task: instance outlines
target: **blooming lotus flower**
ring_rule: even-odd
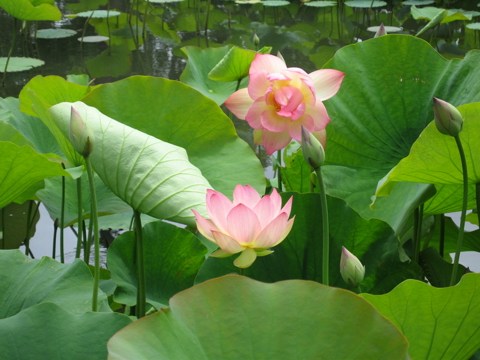
[[[279,57],[267,54],[256,54],[249,71],[250,78],[248,88],[241,89],[234,93],[226,100],[225,105],[236,117],[247,121],[254,130],[254,137],[255,143],[263,145],[267,153],[270,154],[286,146],[293,139],[301,142],[301,126],[305,127],[308,131],[313,133],[323,130],[330,120],[323,102],[336,94],[343,80],[344,73],[336,70],[328,69],[317,70],[309,74],[299,68],[288,68],[283,60]]]
[[[218,245],[220,249],[213,253],[213,257],[226,257],[234,254],[241,253],[234,261],[234,265],[240,268],[247,268],[254,262],[257,256],[264,256],[274,252],[269,249],[275,246],[285,239],[293,226],[294,218],[289,219],[292,202],[292,196],[283,207],[281,198],[275,188],[271,194],[262,197],[250,186],[236,185],[233,194],[233,201],[231,201],[223,194],[211,189],[207,190],[206,203],[209,219],[203,217],[197,211],[193,210],[199,231],[204,237]]]

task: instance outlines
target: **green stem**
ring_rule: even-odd
[[[283,191],[282,190],[282,176],[281,172],[282,156],[281,150],[278,150],[277,153],[276,161],[277,179],[277,187],[279,192]]]
[[[82,248],[83,228],[84,223],[83,222],[82,196],[82,184],[81,177],[80,177],[76,179],[77,197],[77,221],[78,225],[77,240],[76,251],[75,258],[80,258],[81,248]]]
[[[444,257],[445,237],[445,216],[444,214],[440,214],[440,228],[439,247],[439,253],[442,258]]]
[[[145,317],[146,301],[146,284],[145,279],[144,260],[143,239],[141,217],[141,213],[134,209],[134,228],[136,247],[136,257],[137,279],[137,301],[136,312],[137,318]]]
[[[418,263],[419,259],[421,233],[423,214],[423,204],[421,204],[415,209],[414,214],[413,240],[414,261]]]
[[[94,280],[92,300],[92,311],[98,311],[98,294],[100,274],[100,259],[99,230],[97,212],[97,203],[95,187],[94,180],[94,175],[92,166],[90,161],[87,156],[85,159],[86,162],[87,172],[89,182],[91,206],[91,212],[90,221],[93,222],[94,253]]]
[[[61,263],[65,263],[64,239],[64,232],[65,210],[65,178],[66,177],[62,176],[62,180],[61,199],[61,205],[60,222],[59,227],[60,225],[60,257]],[[63,163],[62,164],[62,168],[65,169],[65,167]]]
[[[466,213],[468,201],[468,177],[466,159],[462,144],[460,138],[457,134],[454,138],[459,152],[462,167],[463,177],[463,201],[460,221],[459,232],[457,241],[457,245],[454,259],[453,268],[450,282],[450,286],[453,286],[456,282],[459,262],[460,254],[462,249],[464,233]]]
[[[322,251],[322,283],[328,286],[329,284],[329,226],[328,209],[327,202],[326,189],[321,170],[320,166],[319,168],[315,170],[317,177],[319,188],[321,198],[320,199],[321,204],[322,224],[322,242],[323,246]]]
[[[479,226],[480,224],[480,181],[478,184],[477,182],[475,186],[476,188],[476,209],[478,221]]]

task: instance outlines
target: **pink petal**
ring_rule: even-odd
[[[275,56],[268,54],[256,54],[255,58],[251,64],[249,72],[250,77],[249,81],[248,90],[249,94],[252,99],[256,99],[259,97],[263,96],[268,88],[270,82],[267,77],[269,74],[276,73],[280,73],[287,68],[283,60]]]
[[[262,130],[261,137],[261,143],[265,149],[266,153],[269,155],[273,154],[274,152],[283,148],[287,146],[291,142],[291,138],[288,132],[271,132],[267,130]],[[254,133],[254,139],[255,137],[255,131]],[[258,140],[260,139],[255,139]]]
[[[275,132],[287,132],[291,121],[288,117],[279,116],[276,112],[274,108],[269,108],[267,111],[263,112],[261,118],[260,117],[261,123],[261,127],[268,131]]]
[[[309,128],[306,123],[304,125],[310,132],[314,132],[323,130],[327,126],[330,121],[330,118],[324,105],[321,101],[317,101],[314,107],[309,107],[306,112],[313,120],[313,128]]]
[[[260,196],[254,188],[249,185],[237,185],[234,190],[233,195],[233,204],[236,205],[241,203],[252,209],[254,208],[261,199]]]
[[[256,247],[263,248],[269,248],[274,246],[278,244],[283,241],[290,231],[293,225],[294,217],[288,221],[288,215],[285,213],[281,213],[264,228],[258,236],[256,243]]]
[[[208,214],[213,224],[221,231],[227,232],[227,215],[233,207],[232,203],[226,196],[221,193],[214,190],[208,189],[207,192],[206,205]]]
[[[328,99],[334,96],[338,91],[342,83],[345,74],[341,71],[330,69],[321,69],[313,72],[309,74],[313,81],[315,89],[317,100],[323,101]]]
[[[210,220],[206,219],[196,211],[197,210],[192,209],[193,212],[196,220],[198,230],[204,237],[213,242],[215,242],[214,238],[212,234],[212,230],[216,231],[217,229],[216,227]]]
[[[286,213],[288,217],[289,216],[290,216],[293,199],[293,197],[292,195],[281,210],[281,212]]]
[[[281,116],[291,118],[292,120],[296,120],[304,114],[305,108],[304,97],[302,92],[298,88],[291,86],[284,86],[274,92],[275,102],[280,106],[280,110],[276,113]]]
[[[253,101],[248,94],[248,90],[245,88],[237,91],[230,96],[224,103],[227,108],[238,118],[244,120],[249,109],[253,105]]]
[[[227,217],[228,227],[228,234],[234,239],[241,245],[247,245],[253,242],[261,229],[259,221],[256,215],[253,210],[242,204],[238,204],[231,210]]]
[[[271,86],[271,82],[268,78],[268,73],[264,72],[258,73],[254,73],[250,72],[249,82],[248,89],[248,94],[251,99],[256,100],[261,97],[263,97],[268,90]]]
[[[246,114],[245,119],[253,129],[257,129],[262,127],[261,122],[262,115],[266,112],[275,112],[274,108],[268,105],[263,97],[261,97],[254,102]]]
[[[272,221],[274,217],[278,215],[280,211],[280,207],[276,208],[268,195],[266,195],[261,199],[253,209],[257,215],[257,217],[260,222],[262,228],[264,227]]]
[[[215,241],[220,248],[222,250],[227,253],[234,254],[243,251],[244,247],[243,247],[234,239],[228,235],[218,231],[212,231]]]

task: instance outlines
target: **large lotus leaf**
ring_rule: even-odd
[[[389,226],[383,222],[373,219],[367,221],[362,218],[342,201],[334,198],[328,198],[330,232],[330,284],[336,286],[347,287],[339,273],[341,247],[345,246],[359,258],[366,267],[366,278],[362,289],[375,289],[375,292],[387,292],[399,283],[407,278],[420,278],[422,274],[418,272],[418,268],[411,264],[403,264],[399,262],[398,247],[398,242]],[[321,208],[318,194],[294,194],[292,213],[295,217],[294,225],[290,233],[282,243],[273,248],[274,252],[267,256],[257,258],[252,266],[243,270],[244,274],[257,280],[269,282],[291,279],[322,280],[322,245]],[[195,282],[199,282],[216,277],[238,271],[233,265],[234,257],[220,258],[211,257],[206,260]],[[285,202],[293,193],[285,193],[283,197]],[[386,267],[391,271],[384,271]]]
[[[42,188],[44,179],[50,177],[68,175],[62,168],[59,163],[51,161],[47,155],[39,154],[29,146],[19,146],[13,143],[6,141],[0,141],[0,171],[0,208],[12,202],[22,203],[26,200],[34,198],[36,191]]]
[[[387,294],[379,295],[361,294],[364,298],[377,308],[383,315],[393,322],[409,341],[409,351],[412,359],[469,359],[480,347],[480,274],[466,274],[456,286],[444,288],[436,288],[422,282],[411,280],[406,281]]]
[[[0,255],[0,272],[2,281],[0,283],[0,319],[7,318],[37,304],[47,302],[54,303],[72,313],[80,313],[91,310],[92,293],[93,285],[92,276],[86,264],[80,260],[70,264],[62,264],[48,257],[44,257],[39,260],[33,260],[27,257],[17,250],[1,250]],[[106,296],[100,292],[99,299],[102,309],[108,309]]]
[[[89,105],[97,108],[104,114],[154,137],[186,149],[191,163],[197,166],[215,189],[226,194],[231,194],[236,184],[249,184],[263,194],[265,187],[263,169],[255,154],[247,144],[237,136],[235,129],[230,120],[215,103],[180,82],[160,78],[135,76],[113,83],[99,86],[86,96],[83,101]]]
[[[103,114],[95,108],[81,102],[57,104],[50,109],[52,116],[65,136],[69,135],[70,116],[72,105],[79,112],[92,136],[93,150],[89,157],[94,169],[106,185],[119,197],[140,212],[162,219],[167,219],[189,225],[195,224],[192,208],[198,209],[202,213],[206,213],[205,202],[206,190],[211,187],[198,168],[191,164],[184,149],[175,145],[163,141],[121,123]]]
[[[94,180],[97,203],[97,214],[102,217],[106,215],[130,211],[130,218],[132,214],[130,206],[123,201],[110,190],[96,174]],[[36,194],[48,211],[52,219],[60,219],[62,208],[62,180],[61,178],[50,178],[45,180],[45,187]],[[66,176],[65,181],[64,214],[64,227],[70,226],[78,222],[78,205],[77,180]],[[84,219],[90,217],[91,205],[90,196],[90,191],[86,172],[84,172],[80,180],[82,188],[81,192],[82,196],[82,207]],[[103,221],[100,217],[99,222]]]
[[[34,201],[28,201],[22,204],[18,204],[12,203],[0,209],[0,229],[2,229],[2,235],[0,241],[0,249],[18,249],[21,244],[35,235],[35,228],[40,216],[38,211],[35,211]]]
[[[400,333],[365,301],[351,292],[324,286],[314,282],[295,280],[266,284],[243,277],[232,275],[205,282],[175,295],[170,301],[170,309],[161,311],[131,324],[111,338],[108,344],[109,359],[225,359],[286,359],[385,359],[385,353],[391,359],[404,359],[408,357],[406,341]]]
[[[62,16],[60,10],[55,5],[54,0],[0,0],[0,8],[2,8],[12,16],[20,20],[32,21],[41,20],[51,20],[53,21],[60,20]]]
[[[227,53],[213,69],[209,72],[208,77],[213,80],[220,81],[238,81],[249,75],[249,69],[251,63],[255,57],[256,53],[255,51],[232,46]]]
[[[203,49],[192,46],[182,47],[182,50],[188,58],[187,64],[183,72],[180,77],[181,81],[191,86],[220,105],[235,91],[238,86],[237,81],[216,81],[209,78],[209,74],[228,54],[232,47],[227,46],[216,48],[209,48]]]
[[[31,307],[9,318],[0,320],[0,347],[2,351],[2,358],[12,360],[62,359],[77,360],[92,359],[104,360],[107,355],[107,342],[111,336],[131,322],[130,318],[124,315],[116,313],[99,313],[89,312],[78,314],[73,314],[53,303],[42,303]]]
[[[59,129],[48,110],[52,106],[61,102],[72,102],[80,100],[90,89],[88,86],[83,86],[66,80],[58,76],[50,76],[44,77],[40,76],[36,76],[25,85],[19,95],[21,111],[29,115],[39,117],[53,135],[59,147],[69,162],[75,166],[83,163],[83,159],[73,148],[67,137]]]
[[[387,195],[396,182],[413,182],[446,185],[456,185],[457,191],[452,193],[452,186],[437,189],[435,197],[439,195],[443,199],[456,202],[456,208],[451,208],[448,201],[445,207],[435,206],[437,213],[444,213],[450,211],[460,211],[462,206],[463,190],[463,175],[459,152],[454,137],[442,135],[437,129],[433,120],[424,130],[413,144],[409,155],[400,161],[379,184],[376,195],[381,196]],[[463,129],[459,135],[465,154],[467,167],[468,179],[472,191],[469,192],[470,208],[475,206],[475,184],[480,182],[480,136],[480,103],[462,105],[458,108],[464,119]],[[442,194],[440,189],[447,191],[446,195]],[[442,201],[436,201],[438,205]],[[454,193],[455,198],[451,200]]]
[[[27,139],[29,144],[40,153],[52,153],[61,154],[59,147],[48,128],[37,118],[27,115],[20,110],[19,100],[15,98],[11,97],[10,98],[0,99],[0,111],[2,112],[0,116],[0,121],[6,122],[12,126]],[[4,137],[2,140],[6,140]]]
[[[338,166],[325,168],[325,172],[332,181],[328,189],[331,195],[343,198],[364,217],[385,219],[396,231],[402,214],[395,205],[412,203],[415,208],[415,197],[420,197],[408,184],[398,189],[395,194],[376,202],[374,209],[370,208],[371,198],[374,194],[378,181],[384,176],[404,157],[408,155],[411,146],[428,123],[433,119],[432,98],[436,96],[456,105],[480,101],[480,69],[477,65],[480,60],[480,51],[469,52],[462,60],[455,59],[447,60],[440,55],[428,44],[421,39],[402,35],[388,35],[341,48],[324,67],[338,69],[346,73],[340,92],[325,103],[332,120],[327,128],[328,140],[325,160]],[[413,194],[404,194],[404,189]]]
[[[196,275],[205,258],[207,250],[191,232],[168,223],[157,221],[148,224],[143,227],[144,255],[144,262],[146,281],[146,291],[147,301],[158,307],[167,304],[170,297],[180,291],[192,286]],[[137,296],[137,279],[135,263],[135,237],[133,232],[128,232],[118,236],[108,250],[108,267],[111,272],[112,279],[117,285],[115,293],[115,301],[122,304],[135,305]]]

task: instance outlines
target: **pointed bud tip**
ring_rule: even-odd
[[[443,134],[455,137],[459,134],[463,127],[463,118],[461,114],[456,107],[449,103],[445,101],[435,97],[433,99],[433,108],[435,124],[439,132]]]
[[[304,127],[302,125],[301,129],[302,141],[302,149],[303,155],[307,163],[315,170],[316,170],[324,163],[325,159],[325,153],[322,145],[318,139]]]

